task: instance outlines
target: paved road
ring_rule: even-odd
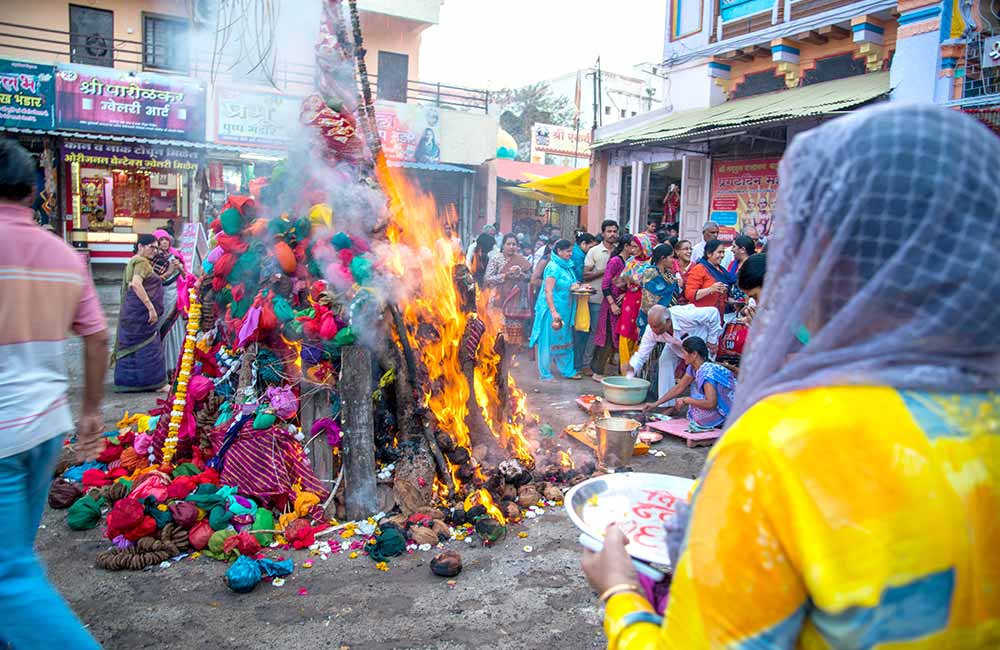
[[[458,541],[449,543],[463,554],[465,568],[453,588],[429,572],[430,553],[417,553],[392,560],[389,573],[377,571],[370,560],[336,554],[308,569],[297,568],[283,588],[264,585],[246,596],[230,592],[222,582],[225,565],[204,557],[137,573],[111,573],[94,568],[94,556],[107,546],[98,531],[74,532],[65,527],[63,512],[46,511],[38,545],[53,580],[94,634],[110,650],[138,650],[148,648],[211,648],[215,650],[272,650],[277,647],[294,647],[304,650],[347,647],[353,650],[488,650],[584,649],[604,647],[599,604],[580,572],[576,530],[559,508],[513,529],[529,533],[525,540],[513,534],[495,548],[475,548]],[[528,394],[528,406],[557,431],[583,416],[571,403],[578,393],[599,388],[592,381],[538,383],[532,363],[516,362],[513,375]],[[706,451],[667,441],[655,446],[668,454],[665,458],[644,457],[636,460],[635,469],[693,477],[703,465]],[[125,410],[147,409],[154,403],[155,395],[112,396],[104,412],[111,423]],[[70,367],[79,393],[79,344],[69,344]],[[117,287],[103,288],[102,294],[113,306]],[[293,552],[298,567],[306,554]]]

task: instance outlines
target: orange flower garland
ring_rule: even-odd
[[[200,324],[201,311],[202,307],[198,299],[198,293],[195,287],[191,287],[189,295],[190,302],[189,317],[181,362],[177,377],[177,383],[174,402],[172,406],[168,431],[168,435],[163,444],[163,465],[169,465],[172,461],[177,447],[179,430],[185,406],[189,380],[193,366],[196,340]]]

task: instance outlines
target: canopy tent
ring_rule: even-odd
[[[564,173],[554,177],[535,180],[521,184],[517,187],[534,191],[544,196],[544,200],[566,205],[579,206],[587,205],[589,196],[589,190],[590,172],[589,168],[582,168]]]

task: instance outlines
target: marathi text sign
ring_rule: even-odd
[[[137,75],[100,67],[60,64],[56,74],[57,107],[56,123],[59,128],[117,134],[192,140],[203,140],[205,131],[204,116],[205,89],[203,85],[192,79],[145,74]]]
[[[591,134],[587,129],[576,130],[574,127],[537,123],[532,126],[531,144],[532,158],[536,153],[583,158],[590,158]]]
[[[761,236],[768,236],[771,230],[778,185],[778,171],[779,157],[749,160],[719,160],[713,161],[710,219],[719,224],[721,238],[730,239],[742,228],[748,225],[755,226]]]
[[[0,126],[7,127],[30,128],[48,130],[54,127],[55,70],[53,66],[13,60],[0,59]]]
[[[376,122],[385,155],[388,160],[404,162],[431,163],[440,163],[440,122],[437,108],[413,104],[404,104],[379,101],[376,105]]]
[[[218,143],[236,145],[252,145],[270,147],[287,147],[298,124],[302,98],[269,92],[221,87],[215,87],[215,116],[213,140]]]
[[[191,148],[161,145],[131,144],[104,142],[91,142],[67,141],[61,145],[63,161],[70,163],[77,162],[82,166],[103,168],[165,172],[195,172],[202,157],[201,151]]]

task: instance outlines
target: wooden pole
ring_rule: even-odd
[[[342,347],[342,367],[339,387],[342,401],[344,438],[343,442],[345,501],[347,518],[353,520],[364,519],[377,511],[378,503],[376,484],[372,390],[372,367],[371,352],[362,345],[350,345]]]
[[[302,431],[306,439],[311,440],[306,449],[312,468],[318,479],[327,485],[332,485],[335,474],[333,455],[325,435],[319,435],[312,439],[311,432],[314,423],[318,420],[331,416],[329,387],[312,383],[304,377],[300,379],[300,420]]]

